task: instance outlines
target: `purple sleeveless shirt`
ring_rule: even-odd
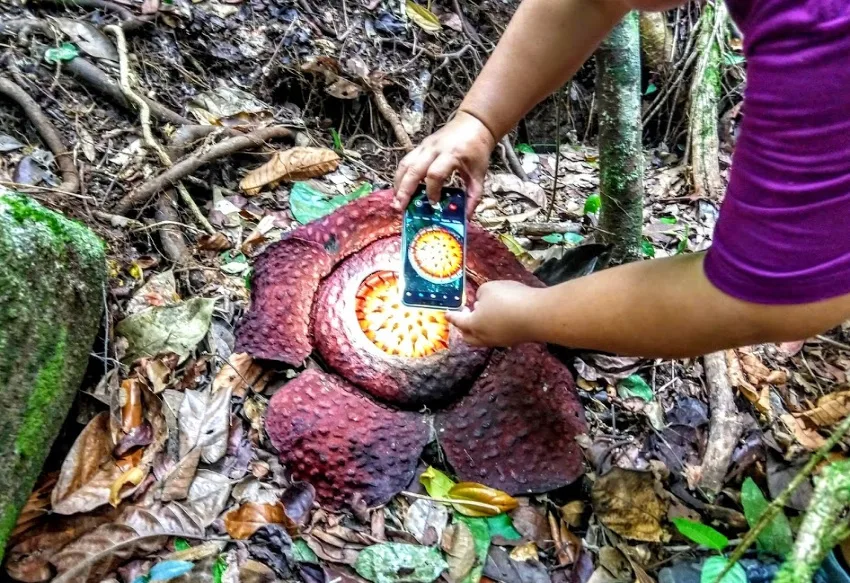
[[[709,279],[721,291],[745,301],[770,304],[806,303],[850,293],[850,0],[727,0],[729,10],[744,35],[744,52],[747,59],[747,79],[742,122],[732,164],[730,182],[704,268]]]

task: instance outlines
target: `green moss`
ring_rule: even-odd
[[[19,508],[14,504],[8,503],[3,505],[2,514],[0,514],[0,544],[0,559],[0,563],[3,560],[5,552],[5,543],[13,531],[16,525],[19,513]]]
[[[49,346],[43,359],[44,364],[39,371],[32,391],[27,402],[15,444],[16,454],[26,457],[35,457],[45,453],[44,449],[50,435],[54,432],[54,428],[45,423],[45,411],[55,404],[57,392],[62,390],[65,384],[65,354],[67,333],[65,329],[61,329],[57,340],[49,339],[45,341]]]

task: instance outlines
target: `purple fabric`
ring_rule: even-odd
[[[744,35],[744,50],[747,60],[747,85],[743,109],[743,119],[733,159],[729,187],[721,210],[713,244],[707,254],[704,270],[714,285],[726,293],[746,301],[771,304],[806,303],[850,293],[850,0],[727,0],[729,9]]]

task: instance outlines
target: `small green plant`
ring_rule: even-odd
[[[584,214],[591,214],[595,213],[599,211],[601,207],[601,196],[597,193],[589,196],[586,200],[584,208]]]
[[[727,537],[712,527],[701,523],[682,518],[674,518],[673,522],[679,532],[684,536],[695,543],[721,553],[730,543]],[[729,562],[726,557],[721,554],[707,558],[703,565],[700,579],[701,583],[715,583],[718,576],[727,566]],[[720,583],[747,583],[748,579],[746,573],[741,565],[736,563],[721,580]]]

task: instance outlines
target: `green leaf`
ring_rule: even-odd
[[[464,516],[457,516],[457,520],[463,522],[468,526],[473,537],[476,557],[476,561],[475,565],[470,572],[460,583],[479,583],[488,554],[491,536],[487,518],[475,518]]]
[[[784,512],[780,512],[767,526],[760,534],[757,539],[757,545],[761,550],[779,557],[784,557],[791,552],[793,545],[793,533],[789,522]],[[746,519],[752,529],[769,506],[769,502],[752,478],[747,478],[742,485],[741,494],[741,501]]]
[[[683,253],[687,250],[688,246],[688,239],[686,235],[685,237],[681,238],[678,244],[677,243],[676,253],[677,255]]]
[[[650,83],[645,91],[644,95],[649,95],[654,93],[657,91],[657,87],[654,83]]]
[[[489,530],[489,534],[491,539],[497,535],[507,540],[519,540],[523,537],[514,527],[511,517],[506,512],[495,516],[487,517],[486,519]]]
[[[342,152],[344,150],[340,135],[335,128],[330,128],[330,132],[332,137],[333,145],[333,149],[338,152]]]
[[[304,562],[317,564],[319,561],[317,556],[307,544],[304,540],[299,538],[293,541],[293,556],[297,562]]]
[[[618,395],[622,398],[631,398],[636,397],[640,398],[646,402],[652,401],[654,396],[651,388],[638,374],[634,374],[621,380],[617,385]]]
[[[710,526],[697,522],[682,518],[674,518],[673,522],[677,529],[683,536],[700,545],[720,551],[728,545],[729,541],[727,537]]]
[[[564,235],[559,233],[553,233],[542,237],[542,240],[548,243],[553,244],[558,244],[564,242]]]
[[[449,476],[430,465],[420,476],[420,482],[425,488],[428,493],[431,497],[444,499],[449,498],[449,492],[456,483]]]
[[[531,154],[535,153],[531,145],[524,143],[520,143],[515,146],[515,150],[519,153],[527,154]]]
[[[213,583],[222,583],[223,575],[227,569],[227,562],[224,555],[219,555],[216,560],[212,567]]]
[[[432,583],[448,566],[437,547],[426,547],[402,543],[384,543],[365,548],[358,555],[354,567],[359,575],[374,583]]]
[[[571,245],[578,245],[584,240],[584,236],[576,233],[567,233],[563,235],[563,237],[565,242]]]
[[[653,246],[650,241],[645,238],[641,240],[641,251],[645,257],[654,258],[655,256],[655,250]]]
[[[595,213],[599,211],[601,207],[601,196],[597,193],[589,196],[586,200],[584,208],[584,214],[591,214]]]
[[[182,538],[176,538],[174,541],[174,546],[176,551],[183,551],[189,549],[191,545],[188,542],[188,541]]]
[[[66,42],[57,47],[49,48],[44,52],[44,57],[47,62],[53,64],[60,62],[70,61],[79,56],[79,49],[72,43]]]
[[[677,218],[673,216],[668,216],[670,217],[662,217],[658,220],[662,223],[666,224],[673,225],[677,223]]]
[[[504,233],[499,235],[500,240],[511,252],[515,256],[519,257],[524,255],[527,253],[526,251],[515,238],[514,236],[508,233]]]
[[[721,556],[714,556],[707,559],[703,565],[700,579],[700,583],[715,583],[716,579],[725,568],[728,563],[728,558]],[[748,579],[745,571],[740,563],[736,563],[728,573],[721,579],[720,583],[747,583]]]
[[[295,182],[290,192],[290,208],[295,219],[302,224],[308,223],[327,215],[343,205],[372,192],[372,184],[364,183],[349,194],[330,197],[319,191],[306,182]]]
[[[740,65],[746,62],[746,58],[742,55],[735,54],[731,53],[725,53],[723,56],[723,60],[725,65],[730,66]]]

